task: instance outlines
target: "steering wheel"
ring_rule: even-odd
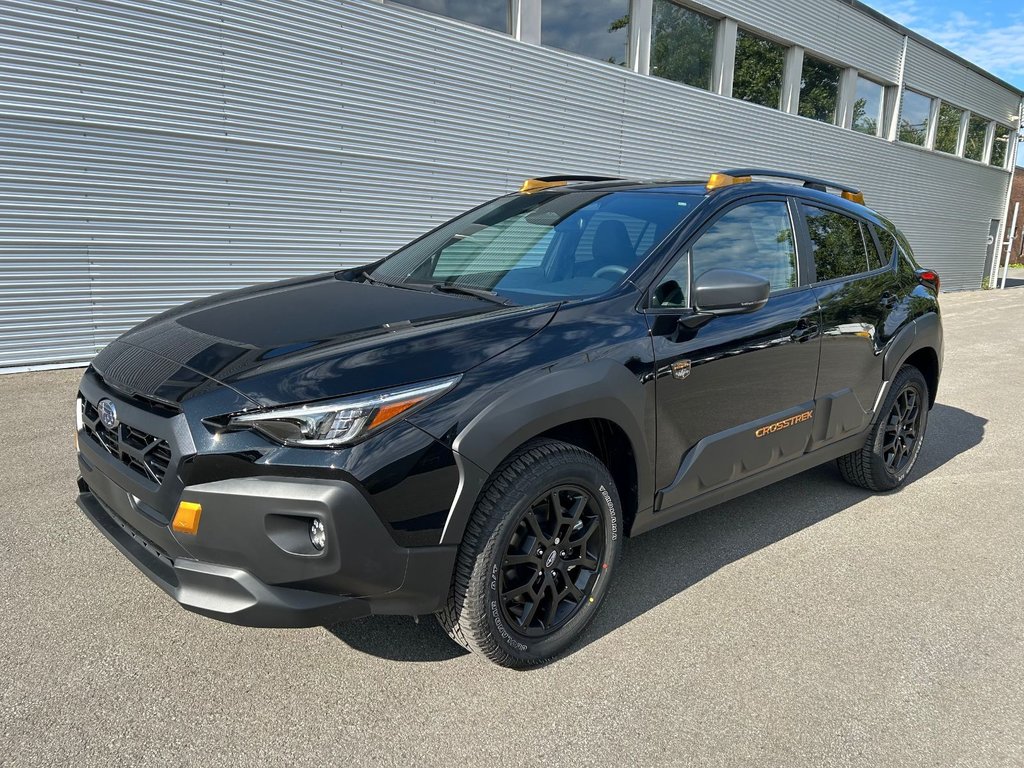
[[[625,266],[611,264],[604,266],[598,269],[593,275],[594,278],[614,279],[623,277],[627,274],[628,270]]]

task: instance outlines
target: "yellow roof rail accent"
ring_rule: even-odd
[[[801,182],[803,187],[822,192],[828,192],[835,189],[845,200],[861,205],[865,205],[864,195],[861,191],[850,186],[792,172],[763,169],[745,168],[741,169],[729,169],[712,174],[707,185],[708,192],[735,184],[750,182],[752,177],[763,177]]]
[[[712,173],[710,176],[706,186],[708,192],[738,184],[749,183],[753,180],[751,176],[733,176],[723,173]]]
[[[522,193],[528,193],[544,189],[565,186],[569,183],[565,180],[546,180],[533,178],[535,179],[528,179],[524,182],[519,191]]]

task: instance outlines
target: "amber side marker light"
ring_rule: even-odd
[[[172,527],[174,531],[194,535],[197,533],[202,511],[202,506],[198,503],[181,501],[173,518]]]
[[[387,405],[381,407],[370,423],[367,429],[373,429],[391,420],[407,410],[421,403],[425,398],[420,397],[415,399]]]
[[[712,173],[710,176],[706,186],[708,192],[738,184],[750,183],[752,180],[752,176],[742,176],[736,177],[722,173]]]

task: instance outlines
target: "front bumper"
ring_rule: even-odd
[[[445,546],[406,548],[396,544],[358,490],[346,482],[295,478],[267,477],[238,478],[184,487],[181,498],[204,506],[197,535],[174,532],[169,522],[90,463],[102,455],[86,456],[87,450],[79,458],[80,471],[78,506],[106,537],[147,576],[188,610],[235,624],[265,627],[319,626],[371,614],[424,614],[439,610],[447,596],[456,548]],[[313,517],[322,521],[328,533],[328,546],[317,553],[309,544],[308,525]]]
[[[90,520],[117,548],[155,583],[188,610],[235,624],[266,627],[296,627],[320,625],[368,615],[372,612],[368,602],[355,598],[330,595],[306,590],[269,586],[243,569],[217,565],[184,558],[172,559],[103,505],[93,493],[85,491],[78,496],[78,505]]]

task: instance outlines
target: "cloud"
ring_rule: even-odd
[[[879,11],[888,16],[898,23],[908,27],[913,25],[921,18],[921,10],[918,4],[917,0],[881,0],[868,3]]]
[[[1024,83],[1024,46],[1020,45],[1024,37],[1024,19],[1008,20],[1006,26],[996,27],[986,26],[983,22],[967,18],[963,13],[956,13],[938,27],[928,27],[921,29],[921,33],[943,46],[989,71],[1017,84]]]
[[[977,15],[969,15],[962,11],[937,8],[933,2],[925,4],[916,0],[869,0],[870,4],[881,12],[979,66],[1019,86],[1024,86],[1024,44],[1024,12],[1006,13],[999,9],[997,13],[986,13],[984,4],[980,5]]]

